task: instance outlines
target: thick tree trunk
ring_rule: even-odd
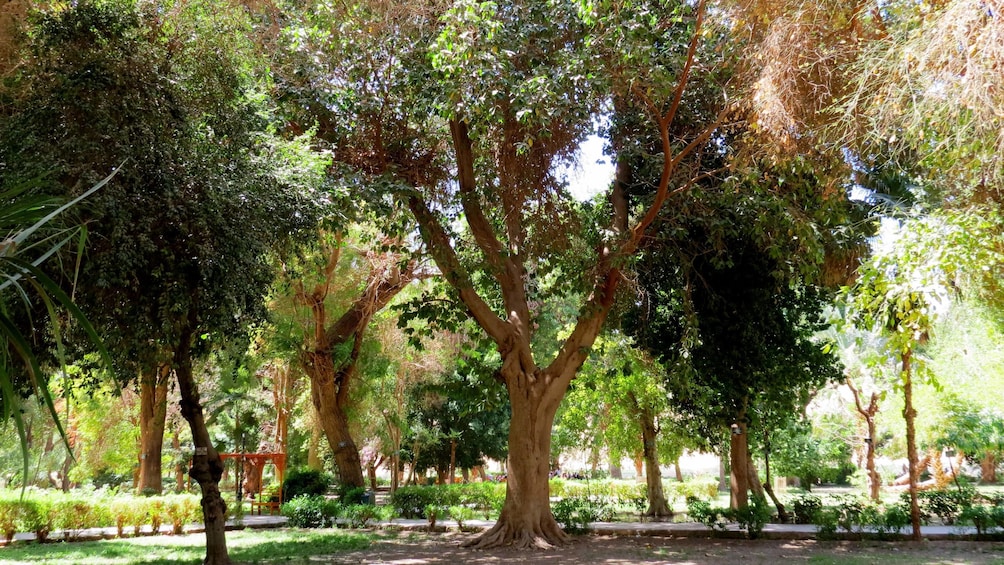
[[[225,527],[227,506],[220,493],[219,484],[224,468],[219,455],[214,448],[206,425],[197,387],[192,371],[190,352],[191,333],[183,336],[174,358],[174,367],[181,399],[181,413],[190,426],[195,450],[191,469],[188,475],[200,485],[202,496],[201,504],[203,512],[206,540],[206,550],[205,565],[229,565],[231,561],[228,554],[225,536]]]
[[[747,431],[745,420],[745,411],[739,417],[736,424],[738,433],[733,433],[730,428],[730,507],[734,509],[742,508],[748,505],[748,497],[749,483]]]
[[[985,483],[996,483],[997,481],[996,471],[997,461],[995,452],[987,451],[981,461],[981,481]]]
[[[524,375],[507,378],[512,412],[509,435],[509,452],[506,496],[501,514],[495,526],[466,545],[475,548],[483,548],[510,545],[519,548],[548,548],[566,543],[569,538],[559,527],[550,510],[549,489],[549,467],[552,423],[564,390],[541,390],[536,384],[547,380],[544,374]]]
[[[677,481],[682,483],[684,479],[683,480],[682,470],[680,464],[680,458],[679,456],[675,459],[674,463],[675,477]]]
[[[765,497],[764,487],[760,481],[757,469],[748,448],[748,440],[747,443],[747,463],[748,485],[754,496],[764,500]]]
[[[673,517],[673,512],[669,507],[663,488],[661,470],[659,463],[657,444],[657,438],[658,430],[653,416],[650,410],[642,409],[640,414],[643,444],[643,456],[645,464],[647,493],[649,506],[644,515],[658,519]]]
[[[902,355],[902,378],[904,397],[903,415],[906,423],[906,434],[909,475],[909,488],[911,515],[912,537],[913,541],[921,541],[922,539],[918,498],[918,486],[920,471],[918,461],[915,426],[916,411],[913,405],[913,399],[911,365],[912,351],[908,349]]]
[[[304,354],[305,360],[303,365],[310,379],[312,400],[320,421],[321,427],[333,452],[334,458],[342,483],[354,487],[365,487],[362,465],[357,446],[350,434],[350,424],[344,405],[348,400],[348,394],[341,386],[345,376],[336,372],[330,352],[324,351],[313,351]]]
[[[162,494],[162,459],[164,435],[166,426],[167,398],[171,368],[166,362],[140,376],[140,446],[138,479],[136,485],[137,494],[147,491]]]
[[[176,455],[176,459],[174,468],[175,482],[175,491],[181,493],[185,488],[185,476],[183,463],[181,457]],[[173,429],[172,438],[172,448],[175,454],[181,454],[181,443],[178,429],[172,424]]]

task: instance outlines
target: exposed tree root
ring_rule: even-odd
[[[552,527],[542,524],[538,524],[529,530],[521,524],[510,524],[504,520],[500,520],[494,527],[470,541],[463,543],[462,547],[474,549],[486,549],[502,547],[511,547],[519,549],[532,549],[545,550],[564,545],[570,540],[569,536],[554,523]]]

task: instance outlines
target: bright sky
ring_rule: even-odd
[[[610,158],[603,154],[604,139],[595,135],[591,135],[580,145],[578,153],[578,166],[563,171],[567,179],[570,192],[577,200],[584,201],[591,199],[595,195],[608,189],[613,178],[615,170]]]

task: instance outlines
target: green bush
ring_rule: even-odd
[[[46,541],[54,526],[54,516],[52,510],[52,504],[50,500],[44,497],[29,499],[27,498],[22,501],[17,530],[25,532],[34,532],[37,542],[42,542]]]
[[[991,509],[983,505],[971,505],[962,509],[958,516],[958,522],[965,524],[971,524],[977,529],[977,535],[982,536],[990,530],[996,524]]]
[[[716,529],[723,530],[727,527],[728,519],[727,511],[724,509],[712,507],[710,502],[697,497],[687,497],[688,516],[693,520],[704,525],[710,529]]]
[[[338,487],[338,499],[341,504],[346,506],[353,505],[362,504],[367,490],[363,487],[359,487],[343,484]]]
[[[399,487],[390,497],[390,503],[395,509],[398,515],[404,518],[421,518],[426,517],[425,510],[426,506],[442,504],[440,501],[443,497],[443,492],[439,487],[417,486]]]
[[[347,519],[350,527],[353,528],[367,527],[372,521],[380,521],[388,519],[392,510],[391,508],[369,504],[355,504],[342,507],[342,516]]]
[[[330,475],[314,469],[293,469],[287,473],[282,485],[282,500],[285,501],[291,500],[302,495],[321,496],[325,494],[332,483],[332,479]]]
[[[13,540],[14,536],[18,529],[18,523],[21,510],[21,504],[19,498],[3,496],[0,500],[0,532],[8,544]]]
[[[871,504],[868,500],[856,495],[849,495],[838,498],[838,503],[835,507],[837,514],[837,524],[847,532],[853,531],[855,525],[862,525],[862,515],[866,508]]]
[[[809,524],[816,523],[818,516],[822,509],[822,502],[819,497],[811,495],[803,495],[793,499],[791,503],[796,524]]]
[[[98,525],[97,512],[94,507],[92,500],[74,495],[62,495],[57,497],[53,497],[51,501],[51,511],[54,515],[52,529],[63,530],[65,539],[69,541],[77,540],[82,530]]]
[[[607,521],[613,518],[614,509],[607,501],[599,497],[592,498],[580,497],[569,497],[560,500],[553,504],[551,510],[556,521],[569,533],[582,533],[586,531],[589,523],[599,521]]]
[[[673,483],[673,489],[676,496],[685,500],[692,498],[696,498],[711,501],[717,498],[718,494],[718,483],[717,479],[705,478],[698,478],[680,483]]]
[[[324,526],[326,521],[325,516],[325,499],[321,496],[300,495],[283,504],[281,508],[282,515],[287,517],[289,525],[293,527],[306,528],[319,528]]]
[[[755,539],[759,538],[765,525],[770,521],[772,515],[770,507],[765,498],[757,497],[753,497],[748,505],[744,507],[724,513],[726,517],[730,517],[736,521],[741,529],[745,531],[749,539]]]
[[[474,516],[474,510],[469,507],[461,505],[455,505],[449,507],[448,511],[451,519],[457,522],[458,528],[463,529],[464,525],[464,522],[471,520]]]
[[[198,497],[191,495],[186,495],[182,494],[165,497],[164,513],[172,526],[172,532],[175,534],[182,534],[184,530],[184,525],[200,521],[202,512]]]
[[[961,510],[974,504],[977,494],[973,487],[964,487],[958,490],[935,490],[918,492],[918,502],[923,512],[929,515],[937,515],[945,525],[953,525]],[[909,493],[903,493],[902,498],[905,502],[909,503]]]

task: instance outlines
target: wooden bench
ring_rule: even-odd
[[[259,493],[252,498],[251,503],[251,513],[253,514],[262,515],[262,508],[267,508],[269,515],[279,514],[281,503],[278,499],[273,500],[274,496],[263,493]]]

